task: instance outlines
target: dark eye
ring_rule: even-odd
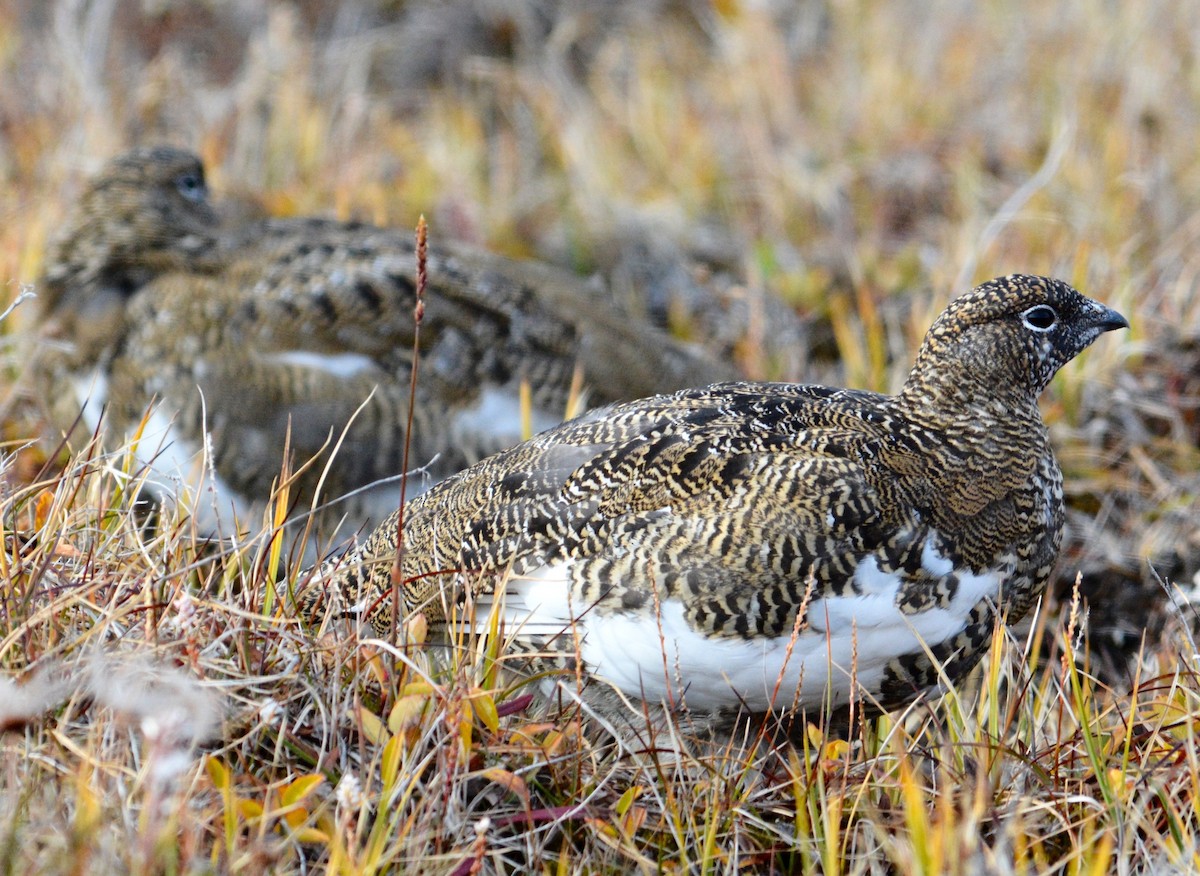
[[[1022,315],[1025,326],[1035,331],[1044,332],[1051,330],[1056,324],[1058,317],[1057,313],[1051,306],[1042,304],[1034,306],[1026,310]]]
[[[177,177],[175,183],[177,190],[188,200],[199,203],[207,199],[207,189],[202,175],[196,172],[188,171]]]

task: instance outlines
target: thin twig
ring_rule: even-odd
[[[38,297],[31,286],[22,284],[18,295],[0,315],[0,322],[8,318],[24,301]]]

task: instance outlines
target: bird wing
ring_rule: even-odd
[[[830,587],[845,586],[855,570],[851,562],[906,529],[910,540],[919,537],[910,514],[884,512],[880,500],[882,432],[876,437],[863,401],[874,397],[809,387],[732,384],[614,407],[568,423],[446,481],[405,508],[405,575],[416,583],[412,594],[417,601],[438,591],[428,574],[447,569],[484,572],[476,586],[486,590],[500,573],[533,574],[550,565],[569,563],[580,594],[599,605],[631,607],[653,597],[651,590],[680,595],[693,622],[719,632],[719,616],[743,616],[753,628],[772,629],[792,621],[760,598],[772,588],[785,588],[791,599],[792,620],[810,575],[815,576],[818,597]],[[712,600],[729,601],[729,610],[717,614]]]
[[[571,273],[455,245],[437,245],[428,250],[424,321],[421,327],[423,368],[450,386],[471,387],[528,380],[547,406],[562,411],[576,365],[580,367],[598,402],[623,399],[732,377],[731,369],[625,315],[614,312],[588,282]],[[349,349],[384,359],[413,345],[416,265],[414,243],[405,235],[360,224],[315,220],[269,220],[246,229],[228,246],[234,266],[228,273],[253,290],[246,304],[249,315],[278,345]]]

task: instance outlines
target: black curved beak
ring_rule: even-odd
[[[1092,321],[1093,324],[1103,332],[1130,327],[1128,320],[1120,313],[1110,308],[1102,306],[1100,311]]]

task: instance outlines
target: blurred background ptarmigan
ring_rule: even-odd
[[[320,501],[338,500],[315,518],[322,541],[340,524],[343,536],[377,521],[396,507],[409,403],[417,259],[412,234],[358,223],[310,219],[269,219],[226,228],[210,201],[201,160],[183,149],[160,147],[131,151],[110,161],[87,187],[50,250],[38,289],[41,330],[35,368],[60,427],[102,431],[106,439],[126,440],[140,430],[138,460],[151,471],[147,481],[162,498],[186,493],[201,534],[231,533],[235,517],[243,530],[257,528],[289,449],[292,504],[298,513],[309,509],[320,486]],[[428,283],[410,451],[410,494],[563,419],[575,385],[591,405],[733,377],[731,368],[598,300],[586,280],[565,271],[442,241],[435,237],[428,256]],[[529,388],[529,404],[522,408],[522,385]]]

